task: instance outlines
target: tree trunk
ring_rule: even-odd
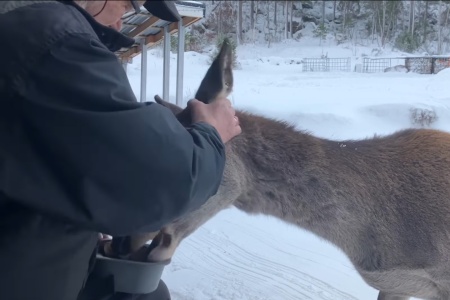
[[[274,1],[274,36],[276,40],[278,36],[278,34],[277,29],[278,31],[277,24],[277,1]]]
[[[438,22],[438,54],[441,54],[442,52],[442,26],[441,22],[442,10],[442,0],[439,0],[439,5]]]
[[[347,2],[345,2],[343,3],[342,18],[343,18],[342,21],[342,33],[346,34],[345,33],[346,31],[347,15]]]
[[[379,46],[384,47],[385,39],[385,23],[386,13],[385,2],[384,0],[382,1],[374,1],[373,3],[376,16],[377,23],[379,27],[379,32],[381,44],[382,45]]]
[[[255,36],[256,26],[258,14],[259,5],[259,1],[253,1],[255,2],[254,19],[254,20],[252,28],[252,41],[255,42]]]
[[[372,31],[371,29],[372,33],[371,31],[372,39],[372,43],[375,39],[375,35],[376,23],[375,12],[372,16],[372,29],[371,27]]]
[[[322,3],[322,28],[324,28],[325,24],[325,4],[326,4],[325,0],[323,0]]]
[[[410,15],[409,20],[410,25],[409,23],[410,34],[413,35],[414,33],[414,17],[415,19],[414,8],[415,0],[411,0],[410,3]]]
[[[219,14],[218,21],[219,19],[218,32],[219,37],[222,33],[222,26],[223,22],[222,17],[222,1],[220,1],[219,4]]]
[[[447,28],[449,18],[450,10],[446,4],[446,7],[447,11],[444,24],[444,28]],[[441,55],[443,51],[443,47],[441,45],[441,53],[440,53]]]
[[[334,0],[333,13],[333,23],[335,21],[336,17],[336,12],[337,0]]]
[[[267,18],[266,22],[267,26],[267,33],[266,37],[267,37],[268,46],[270,47],[271,42],[272,38],[271,37],[272,35],[270,27],[270,13],[271,9],[270,5],[270,1],[267,1],[266,4],[267,14]]]
[[[243,1],[238,1],[238,36],[239,44],[242,44],[243,42],[243,11],[242,13],[243,7]]]
[[[292,27],[293,21],[293,9],[294,5],[293,1],[291,1],[290,12],[290,27],[289,25],[290,31],[290,37],[292,40],[293,36],[293,25]]]
[[[393,32],[389,29],[393,28],[397,18],[396,19],[395,14],[397,7],[398,4],[399,6],[399,2],[393,2],[390,15],[388,21],[388,25],[386,29],[385,34],[386,38],[389,39],[391,38],[391,34],[389,33]]]
[[[285,2],[285,23],[284,21],[285,25],[285,39],[288,39],[288,21],[289,23],[288,14],[288,7],[289,1],[287,0]]]
[[[384,0],[381,2],[382,6],[382,47],[384,47],[386,42],[385,39],[386,39],[385,35],[385,31],[386,15],[386,4],[385,0]]]
[[[254,27],[255,19],[254,20],[255,8],[255,1],[253,1],[251,0],[250,17],[250,27],[253,31]]]
[[[425,9],[423,21],[423,43],[425,43],[427,39],[428,17],[428,12],[429,2],[427,1],[425,1]]]

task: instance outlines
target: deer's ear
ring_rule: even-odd
[[[233,73],[232,69],[233,65],[233,56],[232,49],[230,45],[230,41],[227,39],[225,39],[221,51],[219,55],[223,56],[221,58],[222,67],[221,65],[222,79],[222,90],[219,96],[226,97],[232,92],[233,86]]]
[[[233,86],[233,75],[232,70],[233,58],[231,45],[229,39],[224,39],[220,51],[212,63],[204,77],[195,96],[196,99],[205,103],[210,103],[220,97],[227,97],[231,93]]]
[[[159,95],[155,95],[155,97],[154,98],[157,103],[166,107],[170,109],[174,115],[178,115],[182,111],[184,110],[180,107],[176,105],[162,99]]]

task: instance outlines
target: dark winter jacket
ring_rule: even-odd
[[[132,40],[100,24],[72,2],[29,1],[0,1],[0,279],[0,300],[75,300],[86,278],[89,260],[95,252],[98,231],[112,235],[122,235],[144,230],[153,231],[185,213],[199,207],[211,196],[216,193],[221,180],[225,161],[224,146],[216,130],[207,124],[198,123],[185,130],[168,110],[154,102],[144,103],[137,102],[124,71],[113,51],[132,45]]]

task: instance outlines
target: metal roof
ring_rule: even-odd
[[[130,37],[134,38],[136,42],[131,48],[123,48],[115,53],[124,61],[127,61],[137,55],[141,52],[141,42],[144,38],[146,45],[151,46],[161,41],[164,36],[164,27],[168,25],[170,34],[176,33],[178,30],[178,22],[171,22],[162,20],[154,16],[143,7],[139,14],[130,13],[124,15],[122,18],[123,23],[121,32]],[[187,27],[205,17],[205,4],[197,1],[176,1],[175,4],[179,13],[182,18],[183,26]]]

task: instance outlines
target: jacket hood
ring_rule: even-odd
[[[9,12],[22,7],[32,5],[38,3],[47,3],[56,2],[56,0],[7,0],[5,1],[0,1],[0,14],[8,13]]]
[[[72,0],[9,0],[7,1],[0,1],[0,14],[4,14],[20,8],[36,4],[45,3],[62,3],[71,6],[75,8],[84,16],[91,26],[101,41],[110,51],[114,52],[119,50],[122,48],[127,48],[132,46],[135,42],[135,40],[119,32],[112,28],[103,25],[99,23],[88,13],[84,9],[79,6]]]

